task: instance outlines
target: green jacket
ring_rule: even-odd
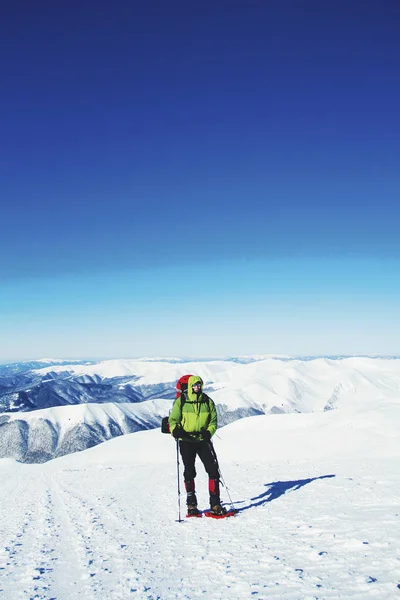
[[[169,418],[170,431],[172,435],[174,428],[179,426],[190,435],[185,440],[194,442],[203,440],[200,430],[207,429],[212,437],[217,429],[217,414],[215,405],[212,399],[202,392],[198,395],[193,392],[192,387],[195,382],[199,382],[203,385],[202,379],[197,376],[191,376],[188,381],[188,388],[186,393],[185,391],[186,398],[182,408],[181,396],[175,400]]]

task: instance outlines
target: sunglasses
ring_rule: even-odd
[[[202,387],[202,384],[200,383],[196,383],[194,384],[193,384],[192,388],[197,387]]]

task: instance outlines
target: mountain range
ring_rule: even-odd
[[[167,415],[173,404],[176,382],[184,373],[199,374],[205,382],[205,390],[216,402],[220,427],[244,417],[266,414],[323,412],[339,408],[354,411],[377,405],[383,401],[398,401],[400,394],[400,359],[396,357],[297,357],[260,355],[241,357],[188,359],[178,358],[149,358],[94,361],[70,361],[51,359],[0,365],[0,457],[13,458],[21,462],[45,462],[53,458],[85,449],[120,435],[158,427],[163,416]]]

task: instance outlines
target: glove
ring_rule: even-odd
[[[186,434],[182,427],[178,426],[176,426],[173,431],[172,434],[175,439],[177,439],[185,436]]]
[[[209,431],[206,429],[202,429],[201,431],[202,437],[204,441],[209,442],[211,438],[211,436],[210,431]]]

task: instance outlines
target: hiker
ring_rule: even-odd
[[[184,480],[187,497],[188,516],[202,516],[197,507],[197,499],[195,491],[195,479],[196,475],[195,462],[197,454],[204,466],[209,478],[209,484],[210,512],[216,515],[224,515],[228,512],[221,506],[219,484],[219,471],[214,449],[210,441],[217,428],[217,413],[213,400],[203,392],[203,380],[198,376],[191,375],[188,380],[187,390],[182,392],[175,401],[169,417],[169,423],[170,431],[174,438],[179,440],[179,447],[184,466]]]

